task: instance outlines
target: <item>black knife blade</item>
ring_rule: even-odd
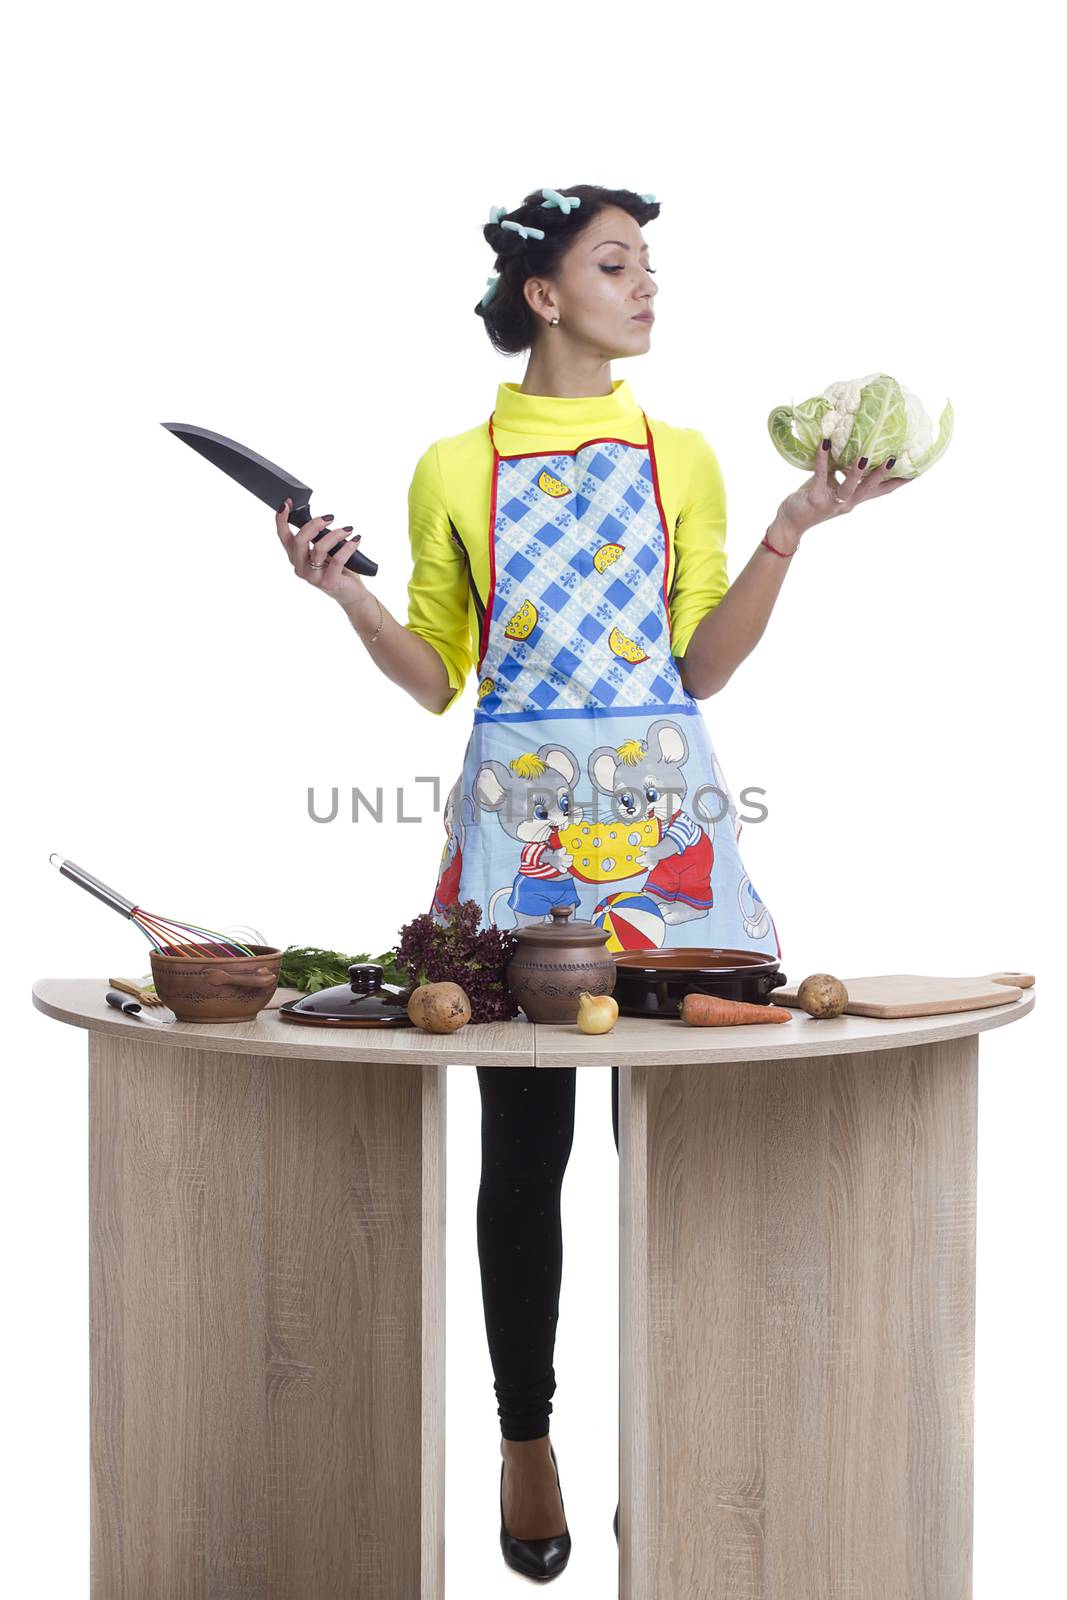
[[[274,510],[287,497],[293,500],[287,521],[301,528],[314,517],[309,505],[312,489],[281,467],[236,441],[218,433],[195,425],[166,422],[160,424]],[[378,564],[357,548],[345,563],[345,567],[366,575],[374,575],[378,570]],[[327,527],[314,537],[313,543],[335,531]],[[329,550],[330,556],[342,546],[338,542]]]

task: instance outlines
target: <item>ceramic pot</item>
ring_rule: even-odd
[[[506,980],[510,992],[531,1022],[576,1022],[580,995],[583,989],[594,995],[611,994],[615,985],[616,972],[614,955],[605,948],[610,932],[582,919],[572,920],[572,907],[556,905],[551,908],[551,921],[511,929],[517,947],[506,968]]]

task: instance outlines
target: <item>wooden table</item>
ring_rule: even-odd
[[[444,1597],[445,1069],[448,1065],[620,1067],[620,1580],[622,1600],[966,1600],[971,1593],[978,1034],[1024,1016],[1036,994],[980,1011],[889,1021],[859,1017],[698,1030],[680,1022],[622,1018],[605,1037],[521,1020],[448,1034],[297,1027],[265,1012],[252,1023],[146,1026],[105,1006],[105,979],[40,980],[33,1001],[46,1015],[89,1030],[91,1595],[100,1600],[440,1600]]]

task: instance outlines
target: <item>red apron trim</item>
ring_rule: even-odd
[[[649,452],[655,498],[661,521],[664,539],[663,583],[663,599],[668,631],[668,643],[672,643],[673,634],[668,596],[668,580],[671,558],[670,532],[664,511],[660,492],[658,471],[652,437],[647,417],[642,409],[642,415],[645,422],[647,445]]]
[[[482,623],[478,661],[476,671],[479,676],[488,645],[489,631],[496,599],[496,542],[495,529],[499,460],[492,420],[495,410],[490,417],[488,427],[493,450],[491,498],[489,513],[489,574],[487,604]]]

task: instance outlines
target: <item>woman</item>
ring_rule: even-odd
[[[409,495],[412,571],[407,622],[401,625],[344,563],[359,535],[328,556],[313,543],[332,518],[319,516],[294,535],[279,507],[277,530],[297,574],[338,601],[382,672],[435,715],[448,710],[476,666],[479,696],[461,773],[444,810],[447,838],[432,909],[440,918],[457,899],[477,899],[485,922],[510,927],[550,920],[554,905],[610,922],[614,936],[651,945],[706,944],[781,954],[774,924],[739,860],[736,817],[698,705],[723,687],[759,640],[805,530],[910,481],[885,477],[886,464],[859,460],[841,479],[828,469],[827,440],[813,475],[783,502],[740,575],[728,585],[724,550],[725,498],[717,459],[700,432],[649,420],[609,364],[650,349],[657,286],[641,227],[660,213],[654,196],[582,185],[535,191],[512,214],[494,206],[483,236],[496,249],[496,275],[476,309],[496,350],[530,353],[522,385],[500,383],[491,420],[431,445],[416,465]],[[501,1426],[501,1541],[506,1564],[531,1576],[552,1577],[566,1565],[571,1544],[548,1433],[561,1270],[560,1190],[573,1135],[575,1070],[479,1069],[483,1161],[476,1220],[485,1316]],[[629,859],[583,853],[577,826],[591,819],[625,823]],[[618,1148],[618,1080],[612,1068],[612,1117]]]

